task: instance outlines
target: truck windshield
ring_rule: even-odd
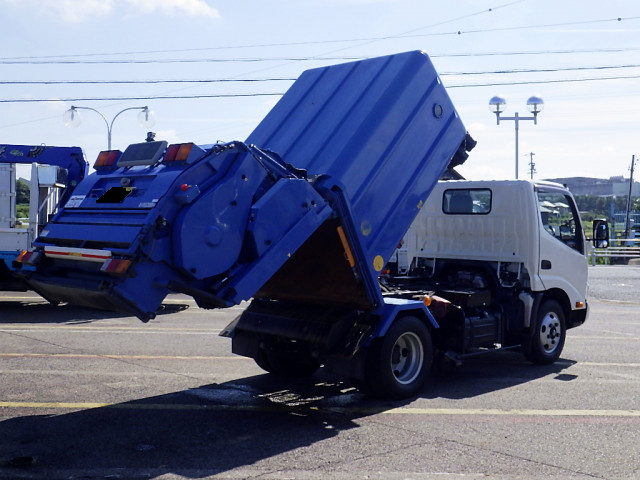
[[[541,190],[537,191],[541,219],[544,230],[558,240],[583,254],[583,240],[581,223],[579,218],[577,209],[571,197],[560,192]]]

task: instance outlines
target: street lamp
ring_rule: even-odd
[[[138,121],[140,125],[146,128],[153,126],[155,123],[155,115],[147,106],[141,107],[131,107],[123,109],[114,116],[110,123],[107,119],[100,111],[90,107],[83,107],[71,106],[71,108],[65,112],[63,118],[66,127],[76,128],[81,122],[81,118],[78,110],[90,110],[100,115],[104,121],[107,127],[108,150],[111,150],[111,141],[113,124],[118,116],[124,112],[130,110],[141,110],[138,116]]]
[[[507,102],[503,97],[495,96],[489,100],[489,108],[496,116],[498,126],[501,120],[512,120],[515,124],[515,178],[518,179],[518,167],[519,145],[519,121],[524,120],[532,120],[537,125],[537,115],[542,111],[544,104],[542,98],[535,96],[531,96],[527,101],[526,105],[528,110],[533,116],[529,117],[520,117],[517,111],[513,117],[505,117],[501,115],[506,109]]]

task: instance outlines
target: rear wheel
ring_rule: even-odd
[[[539,364],[550,364],[555,362],[561,355],[564,345],[566,336],[565,319],[564,311],[559,303],[554,300],[548,300],[543,302],[538,311],[535,329],[525,352],[528,359],[534,363]]]
[[[433,350],[430,333],[424,322],[415,317],[408,316],[397,319],[385,336],[374,343],[371,347],[367,357],[366,383],[369,390],[376,396],[393,399],[400,399],[410,397],[419,393],[425,383],[430,372],[433,360]]]

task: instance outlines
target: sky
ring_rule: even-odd
[[[587,176],[600,178],[629,177],[632,155],[640,159],[640,1],[627,0],[232,0],[0,0],[0,143],[82,147],[90,164],[106,146],[110,122],[113,148],[124,150],[128,144],[144,141],[148,129],[138,124],[136,108],[147,106],[154,112],[156,140],[202,144],[245,139],[304,69],[420,49],[429,54],[465,126],[479,144],[459,171],[468,179],[510,179],[515,177],[515,121],[497,122],[487,103],[496,94],[507,100],[506,116],[528,117],[527,98],[536,95],[545,101],[537,122],[519,121],[519,178],[531,178],[530,161],[534,163],[533,179]],[[80,110],[81,122],[74,129],[64,125],[63,114],[73,105],[100,111]]]

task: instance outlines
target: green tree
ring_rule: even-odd
[[[28,204],[30,201],[30,192],[29,185],[25,182],[19,179],[16,182],[16,204]]]

